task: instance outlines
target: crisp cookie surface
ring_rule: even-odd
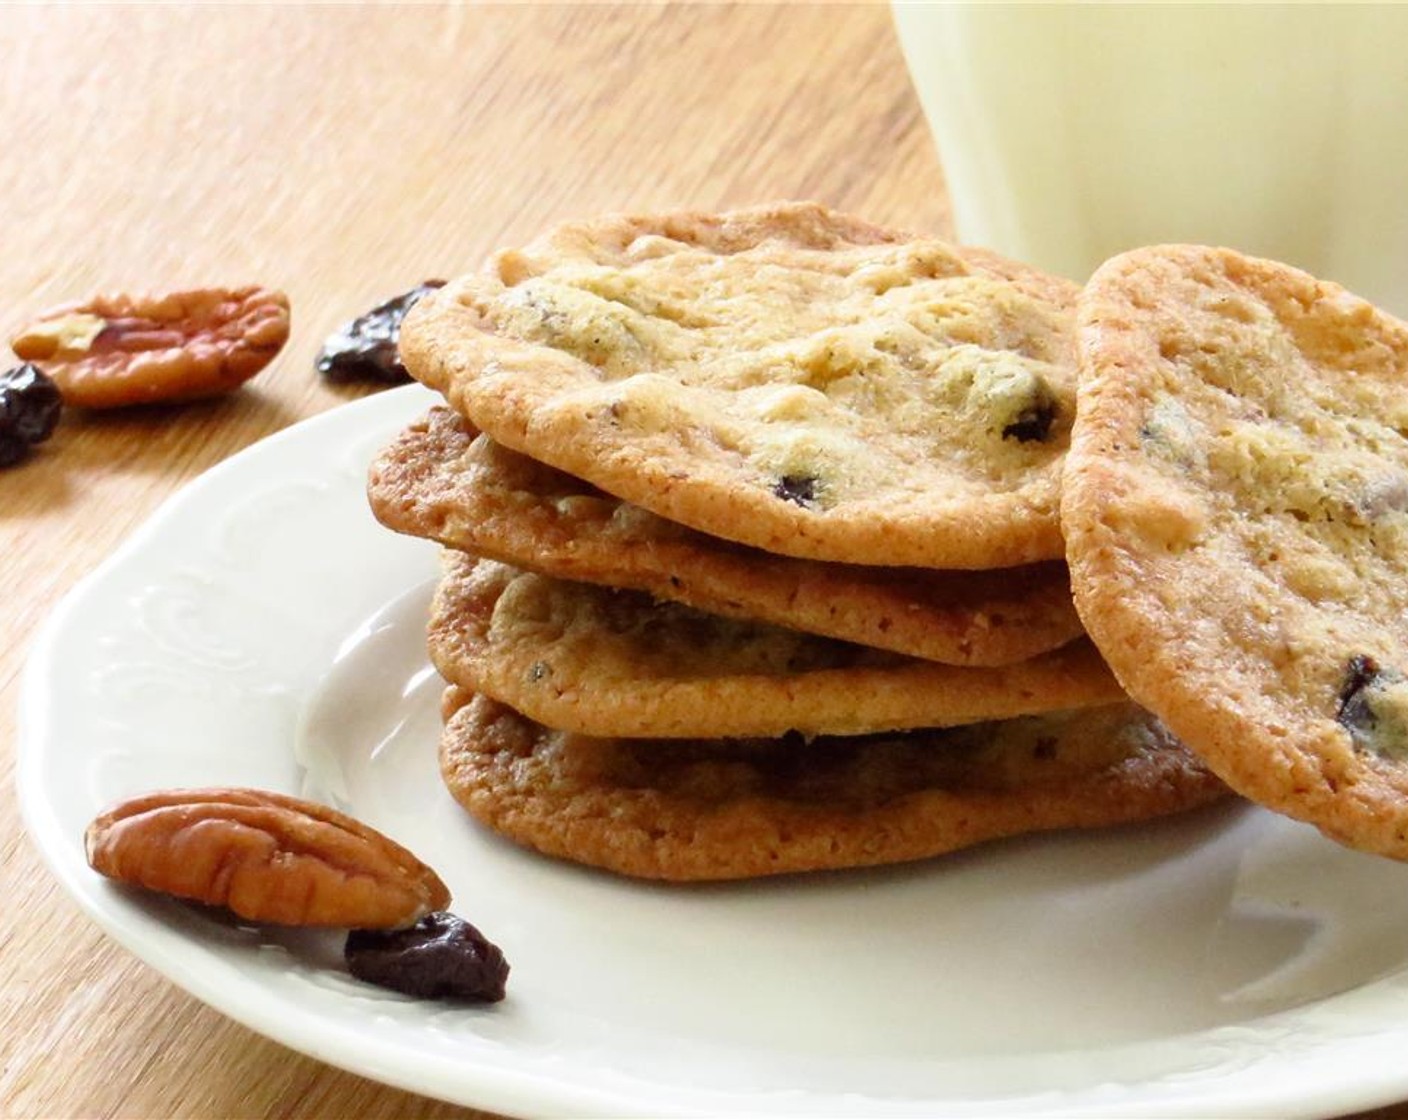
[[[782,204],[734,213],[615,217],[561,227],[521,251],[501,252],[477,275],[462,278],[420,301],[403,324],[400,348],[406,367],[495,440],[672,521],[767,551],[817,560],[953,568],[1005,567],[1061,557],[1058,478],[1074,409],[1072,315],[1076,286],[990,254],[884,229],[812,204]]]
[[[964,665],[1006,665],[1057,648],[1083,634],[1072,602],[1064,563],[1053,561],[1010,570],[954,571],[845,565],[777,556],[702,534],[605,495],[577,479],[497,445],[448,409],[437,408],[424,420],[411,425],[373,462],[367,491],[374,514],[390,528],[555,577],[639,590],[716,614],[755,619],[935,661]]]
[[[1172,246],[1138,250],[1106,262],[1089,282],[1079,311],[1082,364],[1079,411],[1064,483],[1063,516],[1076,602],[1090,633],[1134,699],[1158,715],[1235,790],[1354,847],[1408,859],[1408,326],[1339,288],[1284,265],[1246,258],[1227,250]]]
[[[899,728],[946,725],[1115,702],[1125,697],[1087,640],[1019,664],[985,669],[940,665],[761,623],[721,618],[631,592],[557,580],[450,551],[445,577],[435,597],[428,636],[431,657],[445,679],[507,703],[547,726],[587,735],[670,738],[780,735],[792,730],[813,734],[857,734]]]
[[[550,731],[488,698],[452,688],[446,698],[447,724],[441,744],[441,771],[451,793],[474,818],[511,839],[548,854],[632,876],[671,880],[711,880],[877,865],[925,858],[998,838],[1052,829],[1089,828],[1140,821],[1202,805],[1226,796],[1225,788],[1153,718],[1130,704],[956,728],[857,738],[658,742],[646,740],[596,739]]]

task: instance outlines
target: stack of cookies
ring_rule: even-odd
[[[790,204],[724,214],[621,217],[565,226],[422,299],[402,327],[405,366],[447,401],[385,449],[371,471],[370,503],[384,525],[444,544],[447,558],[429,629],[431,657],[448,682],[441,767],[452,794],[482,823],[543,852],[639,877],[717,879],[885,863],[927,857],[1002,835],[1139,821],[1224,797],[1227,788],[1150,713],[1132,702],[1084,631],[1073,603],[1060,518],[1061,480],[1076,410],[1076,286],[991,254],[896,232],[815,206]]]

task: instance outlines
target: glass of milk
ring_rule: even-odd
[[[1408,6],[1331,4],[918,4],[896,0],[893,10],[899,38],[944,167],[959,237],[1081,281],[1110,254],[1143,244],[1182,242],[1223,245],[1287,262],[1341,284],[1401,315],[1408,315]]]

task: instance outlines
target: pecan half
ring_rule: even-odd
[[[72,303],[48,310],[14,336],[11,347],[20,358],[38,364],[58,384],[66,404],[90,408],[109,408],[155,402],[201,398],[231,391],[263,369],[281,349],[289,335],[290,309],[285,294],[254,286],[237,289],[204,289],[157,296],[100,296],[85,303]]]
[[[96,818],[84,834],[89,865],[102,874],[121,881],[230,910],[251,921],[271,924],[391,929],[408,926],[449,904],[449,891],[435,873],[404,848],[372,828],[325,806],[277,793],[248,789],[190,789],[157,792],[124,802]]]

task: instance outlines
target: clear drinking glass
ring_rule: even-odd
[[[1262,4],[917,4],[897,0],[893,9],[899,38],[945,171],[959,237],[1082,281],[1108,255],[1143,244],[1181,242],[1224,245],[1291,263],[1343,285],[1401,315],[1408,315],[1408,5]]]

